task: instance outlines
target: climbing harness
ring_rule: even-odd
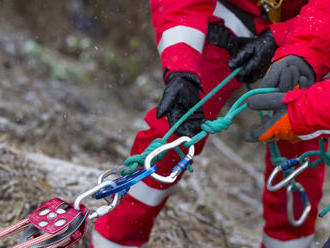
[[[184,121],[238,74],[241,68],[237,68],[226,78],[179,119],[162,138],[155,139],[141,154],[134,155],[125,160],[124,166],[106,171],[99,176],[96,186],[79,195],[73,203],[68,203],[56,198],[49,201],[38,208],[27,218],[5,229],[0,232],[0,239],[17,232],[24,231],[22,242],[13,248],[37,248],[45,247],[49,248],[64,247],[70,247],[84,235],[87,220],[94,220],[112,211],[120,202],[132,186],[148,176],[165,183],[173,183],[185,169],[192,171],[190,164],[193,158],[195,150],[194,145],[204,138],[209,134],[213,134],[228,128],[232,123],[233,118],[247,108],[246,99],[253,95],[279,91],[274,88],[267,88],[250,90],[239,98],[232,106],[225,116],[212,121],[205,121],[201,127],[202,131],[191,138],[183,136],[167,144],[167,140]],[[281,157],[279,150],[275,142],[268,142],[272,157],[272,163],[276,166],[267,183],[267,190],[275,191],[287,186],[287,213],[289,222],[294,226],[299,226],[304,222],[311,210],[311,206],[306,193],[302,185],[294,180],[296,176],[308,168],[314,167],[324,162],[330,166],[330,154],[326,153],[324,139],[320,139],[320,151],[310,151],[303,154],[298,158],[288,159]],[[176,151],[181,159],[172,169],[171,173],[165,177],[156,173],[158,168],[156,162],[162,160],[170,148]],[[89,196],[97,199],[104,199],[107,204],[95,209],[89,215],[87,208],[80,203]],[[296,190],[298,192],[302,203],[305,207],[301,216],[295,220],[293,209],[293,194]],[[273,182],[281,170],[284,174],[284,179],[274,185]],[[310,162],[309,156],[321,156],[316,161]],[[330,210],[329,206],[319,215],[324,215]],[[186,155],[181,150],[186,147],[188,151]],[[298,164],[302,165],[294,170]]]
[[[258,1],[257,5],[262,7],[263,9],[267,14],[268,19],[273,23],[277,23],[277,22],[281,21],[281,8],[283,1],[284,0],[258,0]]]
[[[258,5],[265,6],[270,9],[273,8],[278,9],[276,8],[280,8],[283,2],[283,0],[278,0],[280,1],[274,0],[258,0]]]

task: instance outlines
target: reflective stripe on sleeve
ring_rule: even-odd
[[[153,207],[157,206],[173,191],[174,187],[174,186],[171,187],[165,190],[160,190],[150,187],[143,182],[141,180],[140,182],[133,186],[131,188],[128,193],[130,195],[137,200],[151,207]]]
[[[301,140],[309,140],[319,137],[317,136],[326,135],[330,135],[330,130],[319,130],[315,132],[310,134],[298,136]]]
[[[201,53],[202,53],[205,40],[205,36],[206,37],[204,33],[196,29],[187,26],[183,26],[179,25],[181,26],[176,26],[167,30],[163,32],[162,36],[158,45],[158,51],[160,55],[161,55],[164,50],[169,47],[175,45],[179,43],[184,43],[193,48]]]
[[[309,235],[301,238],[291,240],[283,241],[275,239],[271,237],[264,233],[263,234],[263,243],[266,248],[307,248],[311,245],[314,238],[314,234]]]
[[[216,8],[213,14],[215,16],[223,19],[224,21],[225,26],[230,29],[235,34],[239,37],[251,37],[255,36],[253,34],[244,24],[238,17],[222,4],[219,2],[217,2]]]
[[[93,230],[92,235],[92,239],[93,247],[96,248],[139,248],[136,246],[124,246],[113,242],[105,238],[95,230]]]

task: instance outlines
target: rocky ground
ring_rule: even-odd
[[[154,44],[148,5],[148,1],[120,1],[104,8],[105,1],[97,1],[96,7],[83,9],[87,17],[98,13],[93,30],[80,26],[75,13],[77,1],[30,1],[28,6],[25,1],[0,1],[0,197],[0,227],[4,227],[26,216],[29,212],[48,199],[57,196],[69,201],[95,183],[97,176],[102,170],[120,165],[128,156],[136,131],[145,127],[143,116],[147,109],[157,104],[162,90],[160,66]],[[230,248],[259,247],[262,225],[262,214],[261,197],[263,186],[263,145],[242,143],[243,129],[254,121],[250,113],[237,118],[233,126],[222,134],[211,137],[202,155],[195,159],[194,174],[187,173],[174,194],[157,220],[148,247],[219,247]],[[317,231],[317,241],[323,243],[328,234],[330,220],[329,216],[319,220]],[[322,207],[330,202],[330,184],[326,183]],[[17,240],[0,241],[0,248],[10,247]],[[90,200],[85,203],[94,208],[101,203]],[[79,247],[88,247],[88,238],[84,238]]]

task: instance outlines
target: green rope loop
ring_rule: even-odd
[[[148,155],[148,154],[156,149],[161,146],[167,143],[163,140],[159,138],[156,139],[152,141],[152,142],[145,150],[142,154],[134,155],[128,158],[124,161],[124,165],[128,168],[122,171],[122,175],[126,175],[135,171],[138,167],[143,166],[145,159]],[[166,152],[163,152],[155,157],[152,162],[159,161],[166,155]]]

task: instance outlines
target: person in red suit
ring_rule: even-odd
[[[153,140],[163,136],[168,130],[185,112],[229,74],[233,68],[243,66],[242,71],[237,76],[200,109],[178,128],[175,134],[168,141],[175,140],[179,135],[192,136],[200,131],[200,125],[205,119],[214,120],[227,100],[235,90],[241,87],[243,83],[251,83],[264,76],[269,66],[275,60],[262,83],[269,87],[278,87],[284,92],[295,89],[297,83],[300,87],[299,92],[321,80],[329,70],[330,64],[327,57],[330,53],[329,34],[329,7],[325,0],[314,1],[292,0],[277,1],[273,0],[263,0],[258,2],[253,0],[150,0],[153,24],[156,34],[156,40],[164,74],[165,90],[159,106],[149,111],[144,118],[150,129],[138,131],[131,151],[131,155],[142,153]],[[171,184],[161,183],[149,177],[134,186],[115,210],[96,221],[91,240],[91,247],[97,248],[128,247],[141,247],[147,243],[155,219],[165,204],[174,186],[180,179]],[[286,213],[286,200],[285,191],[269,192],[265,190],[263,196],[264,215],[265,223],[263,235],[262,246],[268,248],[309,248],[313,241],[318,204],[321,198],[324,175],[324,166],[320,165],[303,173],[297,179],[305,188],[312,204],[311,213],[302,226],[294,227],[289,224]],[[294,144],[284,141],[279,142],[279,148],[283,157],[292,158],[309,150],[318,150],[318,143],[316,139],[298,142]],[[168,175],[172,167],[180,159],[175,152],[169,152],[158,164],[158,174]],[[270,159],[270,154],[267,150],[265,177],[266,181],[273,168]],[[201,152],[205,139],[196,145],[197,154]],[[254,141],[259,139],[258,134],[250,133],[249,140]],[[297,216],[301,211],[303,206],[296,204],[295,209]]]

